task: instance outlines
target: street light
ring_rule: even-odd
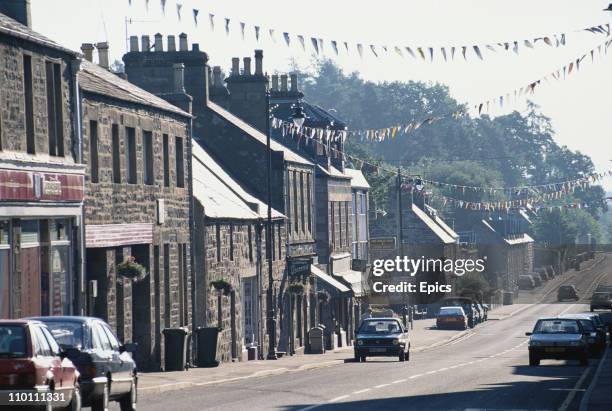
[[[271,130],[270,123],[271,109],[270,100],[271,94],[269,86],[266,91],[266,137],[267,159],[267,204],[266,247],[266,255],[268,262],[268,277],[267,300],[267,316],[266,321],[269,340],[267,358],[269,360],[276,360],[277,358],[275,347],[275,338],[276,324],[273,291],[274,284],[273,279],[272,250],[271,236],[273,231],[272,224],[272,219],[271,204],[272,198],[271,189],[271,166],[272,162],[271,139]]]
[[[301,128],[303,125],[306,118],[306,116],[303,110],[300,99],[298,99],[296,104],[293,107],[293,112],[291,117],[293,122],[296,127]]]

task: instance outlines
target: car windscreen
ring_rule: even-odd
[[[584,319],[580,319],[580,323],[585,331],[590,332],[595,331],[595,328],[593,322],[590,320]]]
[[[83,330],[84,327],[82,323],[73,321],[49,321],[45,320],[44,322],[60,346],[80,349],[84,347]]]
[[[364,321],[360,327],[358,332],[362,334],[393,334],[401,332],[401,328],[399,322],[395,320],[368,320]]]
[[[552,320],[539,320],[536,325],[533,332],[537,334],[577,334],[581,333],[577,320],[550,319]]]
[[[0,325],[0,358],[24,358],[27,354],[27,350],[25,329],[23,326],[15,325]]]
[[[610,298],[608,293],[595,293],[594,295],[593,293],[592,300],[595,301],[606,301]]]
[[[462,312],[461,308],[457,307],[458,308],[444,308],[440,310],[439,315],[440,316],[460,316],[464,315],[463,310]]]

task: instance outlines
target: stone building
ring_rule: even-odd
[[[259,353],[265,356],[266,352],[262,351],[267,337],[263,334],[266,317],[264,306],[268,283],[266,240],[267,205],[250,194],[240,185],[202,148],[194,141],[193,149],[194,225],[194,267],[195,281],[198,285],[195,296],[197,308],[194,322],[195,326],[216,327],[221,329],[218,342],[217,357],[219,361],[242,360],[248,358],[246,351],[248,347],[257,347]],[[281,278],[284,267],[286,234],[285,227],[285,216],[277,211],[272,209],[273,224],[271,241],[274,278]],[[224,293],[213,286],[221,280],[231,287]]]
[[[208,57],[195,43],[189,50],[186,35],[180,34],[178,49],[173,35],[168,37],[165,51],[162,34],[156,34],[153,49],[149,47],[149,36],[141,37],[142,51],[137,37],[130,38],[130,51],[123,58],[127,76],[131,82],[163,98],[174,89],[174,80],[168,69],[178,64],[184,64],[185,86],[187,93],[193,97],[193,129],[198,143],[252,195],[265,202],[267,196],[267,159],[266,136],[260,129],[249,124],[250,119],[240,118],[209,98],[211,92]],[[299,275],[304,266],[309,266],[315,256],[314,215],[314,165],[296,153],[272,140],[271,150],[272,162],[272,207],[287,217],[293,229],[287,229],[285,248],[286,256],[282,276],[274,279],[277,289],[275,295],[276,329],[276,340],[283,351],[292,352],[301,350],[306,340],[304,331],[314,325],[309,295],[311,287],[308,283],[291,313],[289,307],[293,298],[286,291]],[[251,107],[261,126],[261,118],[266,119],[265,92],[268,80],[263,73],[263,54],[258,52],[255,64],[255,71],[251,73],[250,59],[245,60],[244,74],[240,75],[235,71],[237,88],[230,87],[226,97],[238,104]],[[290,341],[292,330],[297,337]],[[261,324],[265,334],[266,324]]]
[[[87,277],[91,291],[97,288],[97,296],[89,295],[89,313],[106,320],[116,332],[121,340],[138,342],[139,348],[135,356],[140,369],[159,369],[163,361],[163,329],[192,325],[191,241],[190,236],[191,188],[191,114],[126,81],[108,70],[108,47],[105,42],[97,45],[100,66],[91,63],[93,46],[85,43],[82,48],[86,59],[78,76],[82,116],[84,161],[87,165],[85,206]],[[134,278],[118,265],[131,258],[144,268],[144,274]],[[169,67],[169,75],[176,76],[176,96],[182,95],[182,101],[189,103],[190,99],[182,88],[182,70]],[[188,104],[182,108],[189,110]]]
[[[16,318],[35,315],[63,315],[78,314],[84,285],[81,248],[82,228],[81,224],[84,174],[79,137],[79,121],[75,93],[76,77],[79,67],[78,54],[31,30],[29,0],[0,1],[0,318]]]

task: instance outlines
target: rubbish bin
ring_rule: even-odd
[[[512,292],[504,292],[503,295],[503,305],[513,305],[514,295]]]
[[[188,345],[190,333],[189,329],[186,327],[179,327],[175,328],[167,328],[163,330],[164,340],[164,352],[165,356],[164,367],[165,371],[183,371],[188,369]]]
[[[309,353],[314,354],[321,354],[325,353],[324,334],[324,328],[320,327],[314,327],[310,329],[308,333],[309,341],[309,346],[310,348]]]
[[[214,367],[220,365],[216,358],[217,356],[217,342],[220,329],[216,327],[198,327],[196,330],[197,358],[196,365],[199,367]]]

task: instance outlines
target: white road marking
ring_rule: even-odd
[[[330,400],[328,401],[331,402],[335,402],[345,399],[349,397],[349,395],[343,395],[338,397],[337,397]]]
[[[374,387],[376,389],[382,388],[385,387],[392,385],[388,383],[386,384],[381,384]]]
[[[373,390],[370,388],[366,388],[361,390],[355,391],[354,390],[353,394],[360,394]]]
[[[417,375],[410,376],[409,379],[414,379],[419,377],[425,374],[415,374]]]
[[[392,384],[396,384],[403,383],[407,381],[406,379],[401,379],[399,380],[393,381]]]
[[[577,391],[579,388],[583,383],[589,373],[592,367],[588,366],[583,373],[576,383],[573,388],[568,394],[568,395],[564,401],[559,408],[558,411],[566,411],[572,402],[575,396]]]

